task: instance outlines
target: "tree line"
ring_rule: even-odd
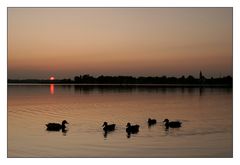
[[[232,84],[232,78],[233,77],[229,76],[218,78],[214,78],[212,77],[208,79],[203,76],[201,76],[198,78],[196,78],[190,75],[188,77],[182,76],[178,78],[176,77],[166,77],[168,76],[154,77],[149,76],[147,77],[143,77],[123,76],[103,76],[103,75],[96,77],[94,77],[90,75],[82,75],[78,76],[75,76],[73,81],[76,83],[83,84]]]
[[[92,76],[88,74],[76,76],[72,79],[66,79],[46,80],[32,79],[18,80],[10,79],[9,78],[8,83],[64,83],[85,84],[196,84],[200,85],[209,84],[209,85],[213,84],[224,84],[230,86],[232,86],[232,82],[233,80],[231,76],[228,76],[216,78],[210,77],[212,78],[206,78],[202,75],[201,71],[200,74],[199,78],[195,78],[194,76],[190,75],[186,77],[184,76],[178,77],[171,77],[163,76],[159,77],[155,76],[155,77],[148,76],[146,77],[142,76],[138,77],[128,76],[106,76],[102,75],[97,77]]]

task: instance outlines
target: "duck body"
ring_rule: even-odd
[[[165,119],[163,122],[165,123],[165,127],[167,128],[171,127],[169,128],[177,128],[181,127],[181,125],[182,123],[178,121],[171,121],[170,123],[168,119]]]
[[[102,124],[103,128],[103,129],[105,132],[114,131],[115,129],[116,124],[109,124],[109,126],[107,122],[104,122],[103,126]]]
[[[61,122],[63,123],[62,124],[56,123],[50,123],[46,124],[48,132],[49,131],[56,131],[65,130],[66,126],[64,125],[69,123],[65,120]]]
[[[137,125],[132,125],[129,123],[127,123],[126,133],[127,132],[128,133],[132,133],[133,134],[139,132],[139,127],[141,126]]]
[[[149,118],[148,120],[148,124],[149,126],[153,125],[157,123],[156,119],[153,119]]]

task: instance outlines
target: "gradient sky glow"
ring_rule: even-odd
[[[202,70],[204,75],[217,77],[227,75],[232,75],[232,8],[8,8],[8,79],[42,78],[47,79],[51,74],[58,78],[72,78],[76,75],[85,74],[90,74],[96,76],[103,75],[161,76],[163,75],[172,76],[191,75],[198,76],[200,70]]]

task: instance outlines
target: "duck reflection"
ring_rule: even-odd
[[[103,131],[104,140],[105,139],[107,139],[108,134],[112,132],[107,131]]]
[[[127,132],[127,138],[131,138],[131,133],[129,132]]]
[[[62,129],[62,135],[65,136],[67,135],[68,129],[64,129],[66,128]]]
[[[63,128],[65,129],[61,129],[62,135],[65,136],[68,134],[66,133],[70,130]],[[55,130],[57,131],[50,131],[47,129],[45,130],[48,132],[52,132],[50,133],[56,132],[54,133],[59,132],[61,131],[59,130],[60,131]]]

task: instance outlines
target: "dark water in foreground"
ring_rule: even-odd
[[[8,85],[8,157],[232,157],[232,89],[228,88],[172,88],[150,87],[122,87],[110,86],[100,87],[69,85]],[[65,118],[69,123],[67,132],[50,132],[46,131],[45,124],[49,122],[60,122]],[[183,128],[165,130],[161,121],[166,118],[173,120],[179,120],[183,122]],[[125,128],[127,122],[140,125],[140,130],[138,134],[133,134],[128,139]],[[104,136],[101,125],[105,121],[114,122],[117,126],[115,131]],[[147,124],[148,117],[157,119],[158,124],[149,128]]]

